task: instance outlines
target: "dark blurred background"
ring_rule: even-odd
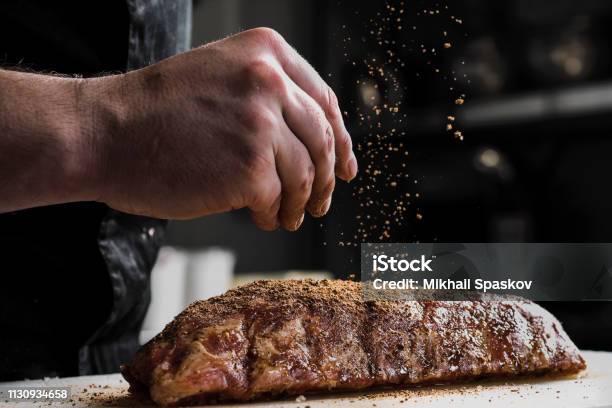
[[[193,3],[193,46],[199,45],[251,27],[266,26],[276,29],[310,61],[337,92],[360,157],[361,180],[338,186],[331,214],[321,220],[307,220],[299,233],[260,233],[249,222],[248,213],[241,212],[170,224],[167,245],[196,250],[212,246],[230,248],[236,255],[235,273],[281,273],[288,270],[325,271],[342,278],[358,273],[358,243],[364,241],[427,242],[612,242],[611,192],[607,181],[612,174],[612,141],[609,128],[612,121],[612,70],[609,40],[612,36],[612,3],[605,0],[509,0],[498,2],[483,0],[455,0],[448,4],[431,1],[402,1],[202,0]],[[581,348],[612,350],[612,302],[551,302],[544,305],[561,319],[570,335]],[[385,145],[397,148],[386,157],[369,155],[370,150]],[[400,199],[401,214],[389,212],[387,204],[397,206]],[[445,129],[448,115],[456,117],[450,132]],[[363,172],[378,166],[383,178]],[[386,188],[391,177],[398,180],[392,188]],[[454,136],[455,129],[462,131],[463,141]],[[460,97],[466,103],[460,106],[453,102]]]

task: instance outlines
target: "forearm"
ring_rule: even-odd
[[[92,136],[90,128],[83,120],[83,111],[87,109],[79,104],[80,79],[66,78],[0,70],[0,213],[38,206],[77,201],[95,199],[95,191],[86,180],[92,173],[90,156]]]

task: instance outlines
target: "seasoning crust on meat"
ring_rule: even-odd
[[[296,280],[292,281],[260,281],[229,291],[223,295],[192,304],[152,340],[141,348],[131,364],[121,368],[133,392],[147,392],[152,400],[161,405],[198,404],[229,400],[241,401],[332,390],[354,390],[383,385],[460,381],[489,377],[547,374],[574,374],[585,368],[585,362],[557,320],[547,311],[527,300],[474,301],[365,301],[360,283],[336,280]]]

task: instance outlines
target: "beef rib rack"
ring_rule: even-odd
[[[548,312],[532,302],[522,299],[446,301],[365,300],[362,283],[336,280],[295,280],[291,281],[260,281],[231,290],[221,296],[193,303],[158,335],[140,349],[131,364],[121,367],[134,393],[145,393],[159,405],[198,404],[226,401],[243,401],[317,392],[360,390],[368,387],[464,381],[488,377],[506,377],[548,374],[564,375],[577,373],[585,368],[585,362],[557,320]]]

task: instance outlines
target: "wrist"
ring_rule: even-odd
[[[118,139],[126,116],[127,105],[122,97],[121,86],[123,75],[112,76],[79,80],[75,87],[75,95],[78,129],[78,134],[73,136],[72,142],[78,152],[74,157],[78,158],[78,163],[74,163],[69,177],[74,180],[75,184],[81,186],[81,200],[106,202],[114,182],[113,157],[113,141]]]
[[[64,125],[60,127],[58,137],[63,155],[61,162],[61,179],[64,187],[61,192],[70,201],[96,201],[96,193],[93,181],[96,177],[95,161],[92,153],[95,149],[92,143],[91,110],[85,105],[89,104],[83,94],[83,90],[88,80],[84,79],[70,79],[63,83],[65,96],[69,102],[68,120],[63,120]]]
[[[104,79],[97,80],[66,78],[0,70],[0,134],[5,137],[0,138],[0,193],[3,199],[0,203],[0,212],[13,211],[26,208],[79,201],[101,200],[106,182],[106,146],[114,118],[120,117],[109,108],[109,98],[104,91],[106,87]]]

